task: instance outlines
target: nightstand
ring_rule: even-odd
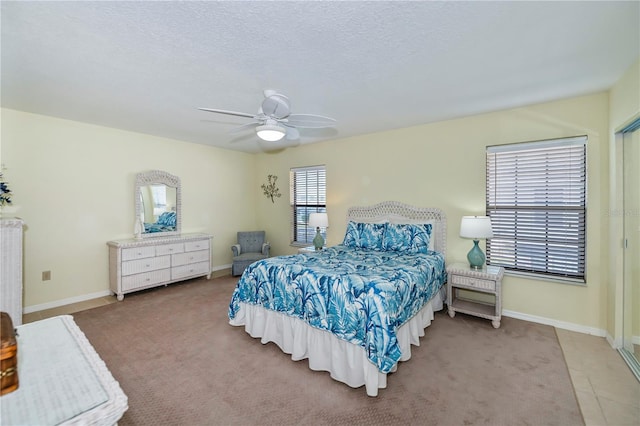
[[[504,273],[504,267],[486,266],[480,270],[472,269],[467,263],[456,263],[447,267],[448,278],[447,287],[447,302],[449,315],[453,318],[456,312],[459,312],[492,320],[492,324],[494,328],[499,328],[501,319],[501,284]],[[490,294],[495,296],[495,303],[481,302],[458,297],[458,289],[472,292]]]
[[[314,246],[306,246],[308,247],[304,247],[298,248],[298,253],[315,253],[316,251]]]

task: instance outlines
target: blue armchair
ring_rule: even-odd
[[[265,241],[266,237],[265,231],[258,231],[242,232],[237,233],[237,243],[231,247],[233,253],[232,272],[233,276],[241,275],[246,268],[248,266],[255,261],[269,257],[270,244]]]

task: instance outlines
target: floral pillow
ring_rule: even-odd
[[[382,249],[383,240],[385,229],[385,223],[358,223],[359,239],[358,247],[367,249],[380,250]]]
[[[359,233],[356,222],[349,221],[347,225],[345,236],[343,241],[343,245],[349,247],[358,247],[359,239]]]
[[[157,222],[158,225],[171,226],[176,226],[176,213],[174,212],[163,212],[158,219]]]
[[[349,221],[343,242],[343,245],[349,247],[370,249],[377,250],[381,250],[382,246],[385,229],[385,223],[358,223]]]
[[[393,224],[389,223],[386,227],[382,246],[382,250],[391,251],[406,251],[410,253],[427,253],[431,236],[432,224]]]

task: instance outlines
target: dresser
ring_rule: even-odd
[[[198,233],[143,239],[136,239],[116,240],[107,242],[109,250],[110,288],[121,302],[124,298],[124,294],[145,289],[206,275],[208,280],[211,276],[211,235]]]
[[[22,300],[23,290],[23,264],[22,260],[23,256],[23,231],[24,221],[18,218],[0,218],[0,310],[6,312],[10,315],[13,325],[17,326],[22,324],[23,304]]]

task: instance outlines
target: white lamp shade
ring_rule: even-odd
[[[328,217],[327,213],[311,213],[309,217],[309,219],[308,223],[310,227],[319,227],[324,228],[328,227]]]
[[[491,221],[488,216],[463,216],[460,227],[460,236],[463,238],[479,239],[484,238],[492,238],[493,236]]]
[[[270,124],[269,123],[256,127],[256,133],[258,137],[266,141],[274,142],[279,140],[283,138],[286,133],[286,129],[276,124]]]

